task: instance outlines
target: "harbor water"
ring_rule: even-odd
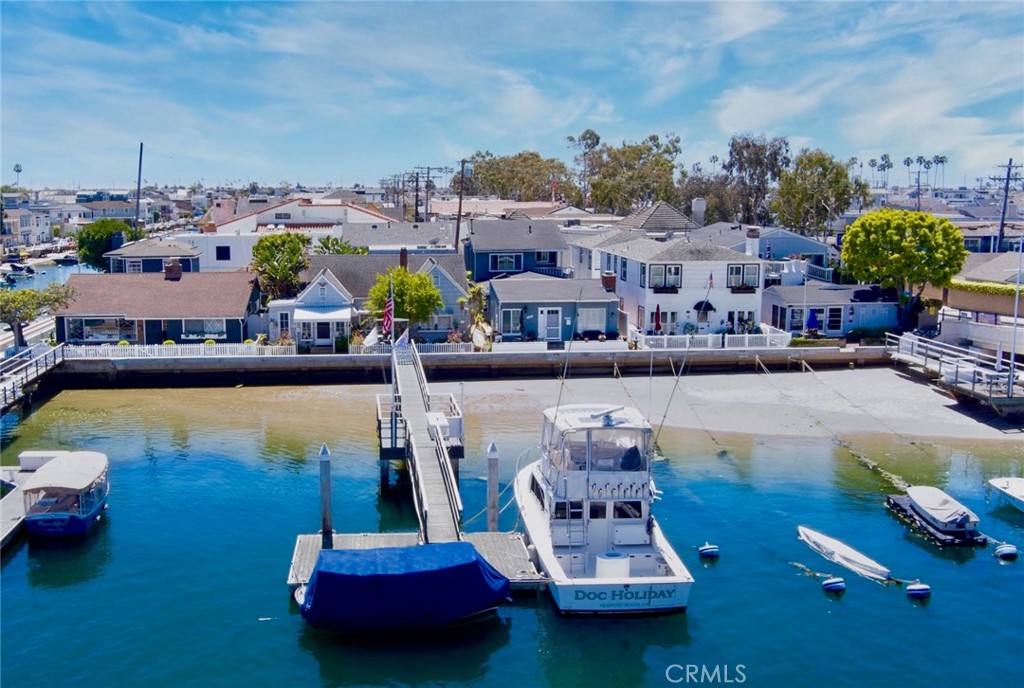
[[[672,429],[661,431],[655,477],[665,497],[654,506],[659,521],[696,579],[686,614],[649,618],[562,618],[545,594],[527,594],[500,608],[497,616],[449,633],[371,641],[340,638],[305,626],[285,584],[296,535],[319,529],[317,449],[325,442],[332,454],[333,523],[338,532],[415,530],[415,518],[405,489],[379,495],[373,397],[384,385],[210,389],[66,391],[3,428],[2,463],[15,464],[18,452],[30,449],[86,449],[110,456],[111,506],[91,538],[62,547],[23,542],[5,552],[0,571],[0,681],[5,686],[296,686],[652,686],[729,683],[757,686],[1001,686],[1024,669],[1024,561],[1001,563],[986,549],[941,550],[913,534],[884,508],[885,495],[896,490],[866,459],[909,482],[942,487],[980,515],[984,533],[1024,547],[1024,515],[1003,503],[985,481],[1024,470],[1024,445],[1018,442],[912,441],[886,435],[816,439]],[[495,441],[501,455],[502,505],[509,501],[517,457],[536,442],[541,409],[555,400],[531,398],[530,383],[476,382],[466,417],[466,458],[459,469],[468,530],[484,530],[486,490],[486,447]],[[796,539],[800,523],[845,541],[906,579],[919,578],[932,586],[933,598],[924,604],[910,601],[899,587],[876,584],[832,565]],[[819,580],[794,564],[846,577],[848,590],[841,598],[822,593]],[[721,547],[718,563],[701,564],[696,548],[709,540]],[[503,530],[517,526],[514,504],[499,517]],[[457,385],[433,388],[458,393]]]

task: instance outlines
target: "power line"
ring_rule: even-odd
[[[1004,181],[1003,194],[1003,198],[1000,221],[997,238],[996,250],[1001,251],[1004,238],[1004,232],[1009,193],[1009,185],[1011,181],[1021,181],[1021,177],[1014,171],[1022,167],[1021,164],[1014,165],[1011,157],[1005,167],[1005,176],[1001,177],[989,176],[990,181]],[[1000,170],[1003,166],[998,166]]]

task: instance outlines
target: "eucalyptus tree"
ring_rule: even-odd
[[[602,139],[597,133],[588,128],[577,137],[571,136],[566,137],[567,143],[578,151],[574,159],[575,164],[580,168],[578,179],[581,198],[581,207],[586,207],[590,202],[590,194],[591,178],[597,165],[599,156],[598,148]]]
[[[591,195],[596,207],[619,214],[625,214],[659,201],[665,201],[674,204],[678,204],[678,192],[675,182],[676,159],[681,151],[679,137],[668,133],[664,139],[652,134],[642,141],[635,143],[624,142],[618,147],[603,145],[598,150],[599,154],[595,160],[597,167],[593,178]]]
[[[741,199],[740,218],[743,223],[757,223],[757,211],[765,202],[773,185],[779,180],[781,174],[791,162],[788,139],[784,137],[769,138],[762,134],[758,136],[743,135],[733,136],[729,144],[729,157],[722,166],[732,177],[739,191]]]
[[[870,192],[863,180],[850,178],[851,164],[842,162],[821,150],[804,149],[797,156],[791,169],[783,171],[772,202],[772,208],[783,225],[795,229],[803,234],[814,234],[823,241],[831,234],[834,221],[858,199],[863,206]]]

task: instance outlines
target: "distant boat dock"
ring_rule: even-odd
[[[509,579],[513,589],[537,589],[547,582],[532,563],[522,535],[517,533],[491,532],[462,532],[462,501],[459,493],[457,462],[463,455],[462,409],[452,394],[431,394],[415,343],[405,347],[397,347],[391,354],[393,375],[390,394],[377,395],[377,429],[380,442],[381,490],[389,489],[391,461],[404,460],[411,479],[413,500],[419,527],[417,533],[371,533],[355,534],[333,533],[330,546],[339,549],[367,549],[414,546],[419,544],[470,541],[484,559]],[[288,587],[293,590],[307,583],[326,539],[322,533],[298,535],[288,575]],[[324,514],[324,523],[330,524],[330,514]]]

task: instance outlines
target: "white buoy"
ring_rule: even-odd
[[[1003,543],[996,547],[994,554],[998,559],[1006,561],[1012,561],[1017,559],[1019,555],[1017,547],[1015,545],[1008,543]]]
[[[841,577],[830,577],[822,582],[822,589],[828,592],[842,592],[846,590],[845,580]]]
[[[720,555],[720,551],[718,546],[707,542],[698,548],[699,557],[703,559],[717,559]]]
[[[930,598],[931,590],[929,585],[922,583],[918,580],[916,580],[906,586],[906,595],[911,598],[916,599],[921,599]]]

